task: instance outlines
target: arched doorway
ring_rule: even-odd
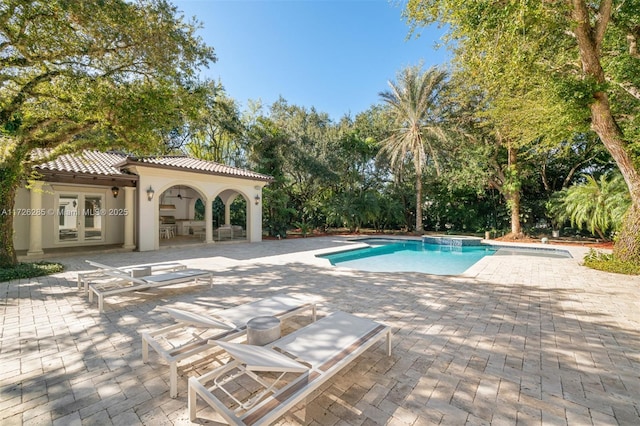
[[[174,185],[165,190],[160,196],[159,203],[159,234],[160,246],[201,243],[204,242],[205,236],[204,204],[202,200],[204,197],[195,189],[187,185]]]
[[[214,200],[212,204],[213,239],[216,241],[243,241],[247,239],[248,215],[248,206],[247,201],[244,195],[234,190],[224,190]]]

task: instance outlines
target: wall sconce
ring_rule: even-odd
[[[151,201],[153,199],[155,192],[151,186],[150,185],[146,192],[147,194],[148,201]]]
[[[111,188],[111,192],[112,192],[114,198],[117,198],[119,193],[119,188],[115,186]]]
[[[258,194],[256,194],[254,198],[255,200],[255,204],[258,205],[260,201],[260,195]]]

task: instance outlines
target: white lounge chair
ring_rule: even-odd
[[[188,382],[188,405],[190,420],[194,421],[197,416],[197,398],[201,398],[214,409],[230,424],[253,425],[269,424],[275,421],[362,353],[383,338],[387,337],[387,354],[391,355],[391,330],[388,326],[343,312],[336,312],[290,334],[264,347],[225,342],[215,342],[228,353],[231,359],[229,363],[199,377],[191,377]],[[248,391],[254,391],[247,399]],[[251,381],[254,386],[248,387]]]
[[[177,395],[177,371],[178,363],[183,360],[212,349],[217,349],[208,343],[208,339],[223,340],[230,340],[240,337],[246,333],[247,322],[253,318],[260,316],[273,316],[282,320],[298,314],[307,309],[311,309],[313,322],[316,318],[316,304],[293,296],[279,294],[262,300],[226,309],[215,311],[207,315],[203,315],[188,311],[168,308],[162,308],[176,320],[176,324],[154,331],[141,333],[143,362],[148,362],[149,356],[149,347],[153,348],[170,366],[170,396],[174,399]]]
[[[118,268],[102,265],[102,273],[113,278],[111,281],[93,282],[89,284],[89,302],[92,303],[94,294],[98,297],[98,304],[99,312],[103,312],[104,308],[104,297],[111,295],[135,291],[140,291],[152,288],[190,282],[198,283],[199,280],[204,280],[208,282],[211,287],[213,284],[213,271],[198,269],[184,269],[152,275],[138,277],[134,277],[130,274]]]
[[[89,282],[109,281],[113,281],[113,277],[104,273],[104,269],[114,269],[114,267],[101,264],[90,260],[86,260],[87,263],[97,269],[85,272],[78,273],[77,278],[77,288],[79,289],[84,288],[84,294],[88,296],[89,286]],[[160,272],[167,272],[187,269],[186,265],[179,263],[173,262],[171,263],[155,263],[132,265],[116,268],[135,277],[142,270],[149,270],[148,275]]]

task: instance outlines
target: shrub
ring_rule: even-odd
[[[10,268],[0,268],[0,282],[24,278],[30,278],[62,272],[64,269],[63,265],[59,263],[40,261],[41,262],[27,263],[19,263],[15,266]]]
[[[640,275],[640,265],[634,262],[627,262],[619,260],[611,254],[603,253],[597,251],[593,249],[591,249],[584,259],[585,266],[602,271],[631,275]]]
[[[305,237],[309,234],[310,234],[313,228],[314,227],[310,224],[305,222],[297,222],[293,225],[300,229],[300,231],[303,237]]]

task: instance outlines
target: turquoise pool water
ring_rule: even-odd
[[[318,256],[328,259],[332,265],[354,269],[375,272],[420,272],[439,275],[456,275],[461,274],[483,257],[492,255],[498,250],[487,246],[472,246],[454,247],[446,245],[428,244],[412,240],[402,241],[380,240],[367,241],[369,247]]]

